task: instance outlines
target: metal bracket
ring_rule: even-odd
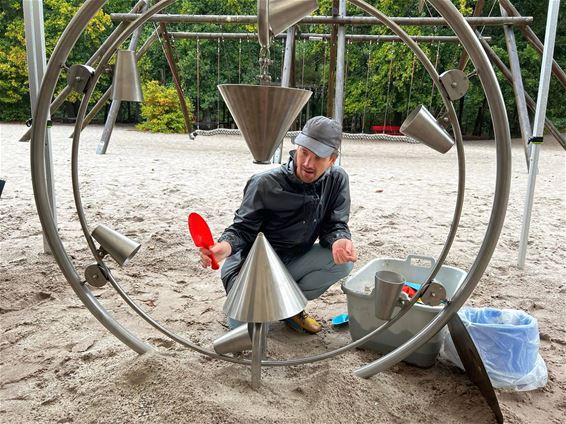
[[[91,79],[95,72],[95,69],[89,66],[80,64],[75,64],[70,67],[67,73],[67,82],[69,86],[75,91],[81,93],[85,93],[88,89],[89,83]]]
[[[467,75],[462,71],[458,69],[452,69],[445,72],[441,74],[439,78],[442,85],[448,96],[452,101],[457,100],[463,97],[466,93],[469,87],[469,80]]]

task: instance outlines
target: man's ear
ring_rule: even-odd
[[[331,166],[334,165],[337,159],[337,155],[333,154],[332,154],[330,158],[331,164],[330,162]]]

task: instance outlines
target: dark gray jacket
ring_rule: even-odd
[[[222,234],[218,241],[226,241],[232,246],[232,255],[228,257],[222,268],[221,275],[225,288],[229,290],[259,232],[263,232],[269,242],[284,263],[309,251],[318,238],[322,247],[330,248],[334,241],[344,238],[350,239],[351,235],[347,223],[349,218],[350,204],[349,181],[347,173],[340,166],[332,166],[314,183],[304,183],[294,174],[293,151],[288,162],[280,167],[256,174],[249,179],[246,185],[241,205],[235,214],[234,222]]]

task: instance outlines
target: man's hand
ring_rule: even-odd
[[[347,239],[337,239],[332,245],[332,253],[335,264],[343,264],[347,262],[355,262],[357,259],[357,254],[355,249],[351,240]]]
[[[212,263],[210,256],[211,254],[215,254],[214,255],[218,263],[219,263],[227,257],[232,253],[231,245],[227,241],[223,241],[215,244],[208,249],[204,248],[200,248],[201,263],[204,268],[210,267]]]

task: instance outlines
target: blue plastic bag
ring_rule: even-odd
[[[502,389],[511,389],[521,391],[532,390],[544,386],[547,382],[547,371],[545,363],[539,353],[539,336],[538,323],[536,319],[523,311],[517,310],[486,308],[465,308],[458,312],[461,319],[473,340],[493,386]],[[449,333],[445,338],[441,354],[443,356],[464,370]]]

